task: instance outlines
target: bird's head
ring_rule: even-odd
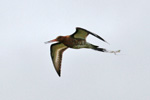
[[[62,42],[64,38],[64,36],[58,36],[57,38],[49,41],[45,42],[45,44],[53,42]]]

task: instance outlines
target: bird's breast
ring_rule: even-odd
[[[67,38],[69,39],[66,39],[63,43],[67,46],[71,48],[75,48],[76,49],[80,48],[84,45],[86,44],[86,40],[82,39],[71,38]]]

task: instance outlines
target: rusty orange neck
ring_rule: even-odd
[[[59,36],[55,39],[60,42],[64,42],[68,37],[69,39],[69,36]]]

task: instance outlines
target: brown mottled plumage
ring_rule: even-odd
[[[50,41],[44,42],[47,43],[58,41],[58,43],[52,44],[50,48],[51,52],[51,56],[55,69],[59,76],[61,75],[61,67],[62,55],[64,51],[68,48],[78,49],[83,48],[88,48],[99,51],[103,52],[107,52],[116,54],[116,53],[120,52],[120,50],[116,51],[110,51],[103,48],[99,48],[98,46],[91,44],[87,42],[86,41],[86,37],[90,34],[100,39],[105,42],[106,42],[105,40],[96,34],[93,33],[85,29],[77,27],[75,33],[71,34],[73,35],[63,36],[59,36],[55,39]]]

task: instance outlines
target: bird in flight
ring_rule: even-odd
[[[61,64],[63,52],[68,48],[78,49],[83,48],[91,49],[103,52],[112,53],[116,54],[116,53],[120,52],[120,50],[116,51],[110,51],[103,48],[100,48],[97,46],[87,42],[86,39],[86,37],[90,34],[94,36],[107,43],[107,41],[106,41],[101,37],[100,36],[85,29],[78,27],[77,27],[75,32],[73,34],[65,36],[59,36],[55,39],[45,42],[45,44],[53,42],[58,42],[56,43],[51,45],[50,49],[51,53],[51,56],[53,64],[58,75],[61,76]]]

